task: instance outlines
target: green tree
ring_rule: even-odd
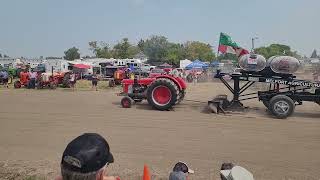
[[[281,55],[292,56],[298,58],[302,57],[296,52],[298,51],[292,51],[290,47],[290,46],[279,44],[271,44],[270,46],[266,47],[262,47],[255,49],[255,53],[263,55],[264,57],[268,59],[269,58],[276,55]]]
[[[145,41],[142,39],[140,39],[140,40],[137,45],[137,46],[142,53],[144,51],[144,47]]]
[[[215,55],[213,51],[211,46],[208,44],[197,41],[189,41],[185,43],[186,55],[187,59],[196,60],[194,59],[199,59],[205,61],[211,61],[215,59]]]
[[[80,57],[79,49],[75,47],[73,47],[69,49],[64,52],[65,56],[64,57],[65,59],[70,60],[79,59]]]
[[[167,63],[175,65],[179,65],[179,61],[186,58],[186,51],[183,44],[180,44],[170,43],[167,53],[166,60]]]
[[[112,53],[114,58],[119,58],[123,59],[128,58],[132,58],[139,52],[139,48],[131,44],[130,43],[128,39],[129,38],[123,38],[121,42],[117,43],[113,48]]]
[[[151,36],[151,38],[146,40],[145,41],[143,44],[143,50],[144,54],[148,56],[150,62],[165,62],[170,44],[166,37],[162,36]]]
[[[5,58],[9,58],[9,56],[5,54],[2,56]]]
[[[237,55],[228,53],[224,54],[220,54],[217,58],[219,60],[230,60],[234,61],[238,59]]]
[[[133,45],[131,46],[130,47],[128,51],[129,57],[130,58],[134,58],[134,56],[138,54],[140,52],[141,52],[138,46]]]
[[[233,64],[237,65],[238,63],[238,59],[237,55],[228,53],[224,54],[220,54],[217,58],[219,61],[224,60],[231,60]]]
[[[0,52],[0,58],[2,58],[2,54]]]
[[[98,43],[97,41],[92,41],[90,42],[89,43],[89,50],[90,50],[94,53],[97,58],[110,58],[112,57],[112,53],[108,44],[102,41]]]

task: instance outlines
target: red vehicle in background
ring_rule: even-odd
[[[22,86],[27,87],[29,83],[30,77],[29,78],[29,73],[25,70],[23,71],[21,71],[19,75],[20,79],[19,80],[14,82],[14,88],[21,88]]]
[[[174,69],[172,68],[163,68],[163,69],[167,74],[171,74],[169,73]]]
[[[165,75],[166,73],[164,69],[152,69],[149,74],[149,78],[153,78],[161,75]]]

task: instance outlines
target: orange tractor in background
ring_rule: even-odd
[[[36,81],[36,85],[37,89],[41,89],[46,88],[54,89],[60,84],[61,84],[65,87],[69,87],[69,72],[63,73],[44,73],[38,72],[38,75]],[[18,88],[25,87],[29,88],[29,84],[30,80],[29,74],[27,71],[23,71],[21,72],[20,73],[20,78],[19,80],[14,82],[14,88]]]
[[[113,87],[117,85],[121,85],[122,80],[130,78],[129,77],[129,75],[127,71],[126,72],[126,68],[122,67],[109,67],[108,70],[109,70],[111,74],[108,79],[109,81],[109,87]]]
[[[55,89],[57,87],[59,83],[59,79],[63,78],[60,73],[41,73],[39,77],[38,75],[37,83],[36,83],[37,85],[37,89],[41,89],[46,88]]]
[[[22,71],[21,71],[19,75],[20,79],[19,80],[14,82],[14,88],[28,87],[30,79],[29,74],[26,70]]]

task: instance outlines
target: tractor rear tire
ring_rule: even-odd
[[[183,100],[186,94],[185,90],[181,90],[179,94],[178,99],[176,104],[180,104]]]
[[[54,82],[50,82],[49,87],[51,89],[56,89],[57,88],[57,84]]]
[[[174,82],[169,79],[165,78],[160,78],[156,80],[148,87],[147,92],[147,100],[149,104],[153,107],[158,110],[168,110],[174,106],[177,102],[178,100],[179,90],[177,86]]]
[[[14,84],[14,88],[18,89],[22,87],[20,86],[22,86],[20,81],[15,81]]]
[[[271,99],[269,105],[269,109],[274,116],[279,119],[284,119],[288,117],[293,113],[295,108],[295,104],[293,100],[289,97],[285,95],[277,95],[272,98]]]
[[[71,87],[70,80],[70,73],[65,73],[63,77],[62,84],[64,88],[70,88]]]
[[[43,87],[42,82],[38,82],[37,85],[37,89],[43,89]]]
[[[132,98],[131,98],[127,96],[123,97],[121,100],[121,104],[123,108],[131,108],[133,102]]]

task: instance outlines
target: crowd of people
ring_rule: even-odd
[[[60,166],[61,170],[61,174],[55,180],[120,180],[120,177],[110,176],[107,169],[109,165],[115,161],[113,154],[111,152],[110,147],[108,143],[101,135],[94,133],[85,133],[74,139],[67,145],[63,153]],[[233,165],[232,163],[224,163],[221,167],[220,175],[222,180],[253,180],[253,175],[248,171],[242,167]],[[171,173],[170,172],[168,180],[187,180],[189,175],[195,173],[186,163],[182,162],[177,162],[174,166]],[[144,176],[151,176],[148,174],[144,174],[143,180],[149,180],[152,178]]]

